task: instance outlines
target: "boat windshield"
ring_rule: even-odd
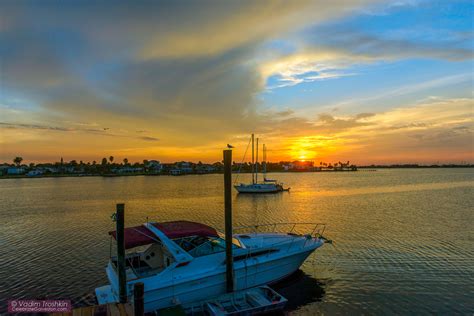
[[[221,252],[225,251],[225,240],[219,237],[209,236],[204,237],[202,236],[192,236],[172,240],[177,244],[184,250],[194,257],[199,257]],[[240,247],[233,242],[233,248],[235,249]]]

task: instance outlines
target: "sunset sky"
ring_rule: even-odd
[[[26,163],[65,160],[96,160],[113,155],[118,162],[126,157],[132,162],[150,158],[166,162],[181,160],[212,162],[221,160],[223,147],[228,143],[235,145],[234,160],[241,161],[252,131],[268,146],[268,160],[350,161],[359,164],[474,162],[473,53],[474,46],[472,1],[422,0],[375,1],[358,0],[280,1],[118,1],[97,3],[82,1],[7,1],[0,2],[0,162],[11,162],[15,156],[22,156]]]

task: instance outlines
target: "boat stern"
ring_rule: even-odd
[[[118,277],[111,261],[110,260],[106,268],[106,274],[110,284],[96,288],[95,291],[96,297],[100,305],[111,303],[119,301],[117,292],[118,286]]]

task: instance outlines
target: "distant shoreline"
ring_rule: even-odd
[[[195,175],[218,174],[222,174],[222,172],[214,172],[210,173],[190,173],[177,175],[173,175],[165,173],[158,174],[144,173],[120,174],[49,174],[36,176],[18,175],[6,175],[0,176],[0,179],[22,179],[26,178],[30,179],[41,178],[53,178],[76,177],[102,177],[106,178],[111,177],[120,177],[143,176],[178,176]],[[409,166],[401,165],[399,166],[359,166],[357,170],[321,170],[309,171],[303,170],[273,171],[269,171],[266,173],[336,173],[345,172],[368,171],[376,171],[376,169],[441,169],[464,168],[474,168],[474,165],[452,165],[440,166],[436,165],[432,166]],[[252,172],[240,172],[243,174],[249,174]]]
[[[432,168],[474,168],[474,164],[468,164],[464,165],[379,165],[361,166],[356,167],[359,169],[405,169]]]

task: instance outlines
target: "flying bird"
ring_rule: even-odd
[[[109,130],[111,128],[103,128],[103,130]]]
[[[227,144],[227,148],[232,149],[230,148],[235,148],[235,147],[229,144]]]

